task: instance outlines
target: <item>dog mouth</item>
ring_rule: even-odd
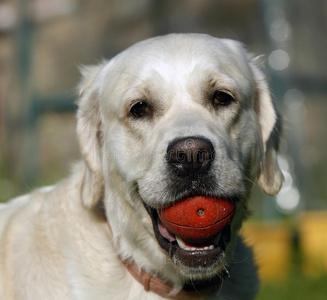
[[[235,210],[235,206],[231,201],[229,205],[231,208],[227,215],[215,222],[213,220],[211,225],[206,228],[210,229],[196,228],[194,231],[192,227],[183,224],[177,228],[171,226],[171,223],[165,218],[170,212],[164,216],[161,209],[146,207],[152,220],[155,236],[160,246],[183,273],[190,274],[194,277],[199,273],[200,276],[221,273],[225,270],[226,261],[226,257],[225,253],[231,239],[231,227],[230,222],[233,216]],[[195,208],[202,225],[202,218],[205,212],[202,208]],[[193,214],[187,208],[187,221],[188,225],[192,219],[188,216]],[[212,209],[208,206],[208,213],[212,218]],[[173,204],[173,218],[176,212]]]

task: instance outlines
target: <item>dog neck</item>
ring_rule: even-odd
[[[204,282],[200,284],[193,283],[189,285],[185,285],[183,289],[182,289],[176,293],[176,289],[170,284],[154,274],[141,270],[137,265],[132,259],[122,259],[120,255],[119,257],[125,267],[129,272],[144,288],[145,292],[152,292],[162,297],[167,299],[180,300],[194,300],[204,296],[212,294],[218,291],[221,285],[223,279],[219,278],[209,282]],[[112,235],[112,231],[108,221],[107,222],[111,237]],[[225,275],[228,277],[227,269]]]

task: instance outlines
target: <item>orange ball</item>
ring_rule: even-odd
[[[227,200],[201,196],[188,198],[178,202],[177,203],[159,211],[159,216],[161,221],[168,230],[186,242],[195,244],[199,244],[207,242],[213,239],[231,220],[235,211],[235,204]]]

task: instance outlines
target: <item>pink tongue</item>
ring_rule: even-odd
[[[168,230],[162,223],[160,219],[158,219],[158,227],[160,232],[162,236],[171,242],[176,241],[176,239],[175,235]]]

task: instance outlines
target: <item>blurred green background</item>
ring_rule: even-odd
[[[78,66],[88,64],[95,64],[103,58],[109,58],[137,41],[153,36],[174,32],[194,32],[207,33],[215,36],[240,40],[247,45],[248,50],[256,55],[263,55],[260,59],[265,65],[273,96],[285,120],[285,128],[279,160],[286,179],[281,193],[275,198],[265,196],[255,187],[251,204],[252,216],[243,233],[249,244],[253,245],[260,268],[260,273],[263,283],[258,299],[327,299],[327,228],[327,154],[327,1],[323,0],[179,0],[124,0],[0,0],[0,203],[36,187],[54,183],[68,174],[72,163],[80,158],[75,133],[75,88],[80,78]]]

